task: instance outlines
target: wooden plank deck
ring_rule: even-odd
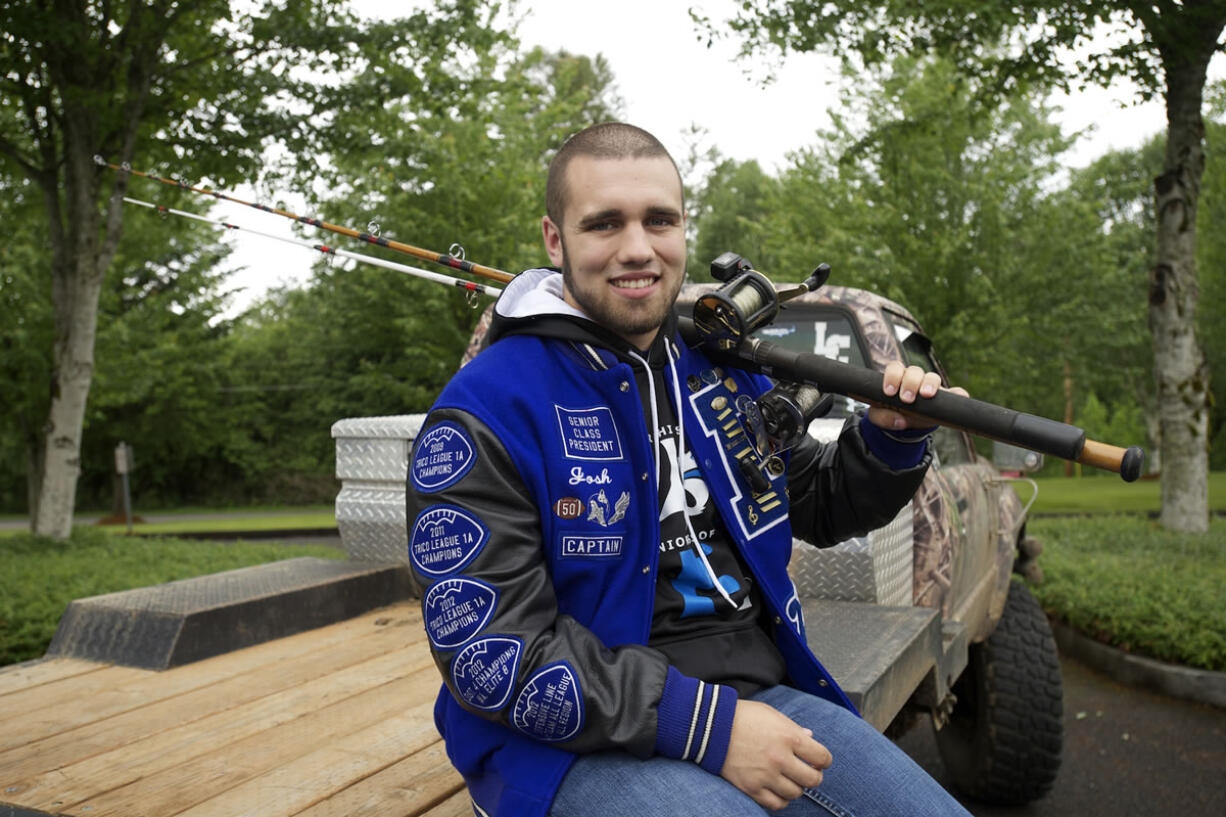
[[[441,682],[427,650],[417,602],[406,602],[333,625],[161,672],[148,671],[60,658],[0,671],[0,803],[48,813],[89,817],[291,817],[456,817],[473,813],[461,780],[448,763],[432,720],[433,700]]]

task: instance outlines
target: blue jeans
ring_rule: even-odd
[[[753,699],[770,705],[803,726],[812,729],[814,738],[826,746],[833,756],[833,765],[824,772],[824,781],[781,810],[768,812],[731,784],[691,762],[659,757],[641,760],[620,751],[581,755],[563,780],[550,811],[551,817],[641,817],[648,814],[675,817],[758,817],[768,814],[784,817],[822,816],[855,817],[903,815],[907,817],[970,816],[963,807],[900,749],[864,721],[837,705],[782,685],[758,692]]]

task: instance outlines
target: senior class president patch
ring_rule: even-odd
[[[606,406],[578,409],[569,409],[555,404],[564,456],[568,459],[591,461],[614,461],[623,459],[623,449],[611,409]]]

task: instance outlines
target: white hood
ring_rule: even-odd
[[[587,315],[566,303],[563,298],[563,273],[549,269],[537,268],[523,271],[508,283],[495,306],[497,316],[510,319],[519,319],[550,315],[563,315],[587,320]]]

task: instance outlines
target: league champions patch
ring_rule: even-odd
[[[491,618],[497,606],[498,594],[494,588],[482,582],[467,578],[459,577],[442,580],[433,585],[426,594],[423,601],[423,608],[427,633],[433,645],[439,649],[453,649],[461,646],[480,631]]]
[[[440,504],[431,506],[418,515],[410,532],[408,549],[412,565],[421,573],[432,576],[442,576],[454,572],[469,562],[481,549],[489,537],[488,528],[480,519],[471,513],[454,506]]]
[[[470,470],[476,459],[475,448],[467,433],[455,423],[444,421],[433,427],[419,438],[414,450],[410,471],[413,484],[420,492],[429,493],[438,491],[456,483]]]
[[[568,459],[592,461],[611,461],[623,459],[623,449],[611,408],[604,406],[581,409],[569,409],[555,404],[564,456]]]
[[[581,691],[572,668],[564,661],[540,670],[530,678],[516,699],[512,716],[514,726],[529,735],[541,740],[555,742],[568,740],[579,732],[583,723],[583,711]]]
[[[466,703],[480,710],[496,710],[504,706],[510,698],[522,649],[522,642],[518,638],[502,636],[492,636],[479,639],[471,643],[453,658],[451,669],[451,675],[455,690]]]

